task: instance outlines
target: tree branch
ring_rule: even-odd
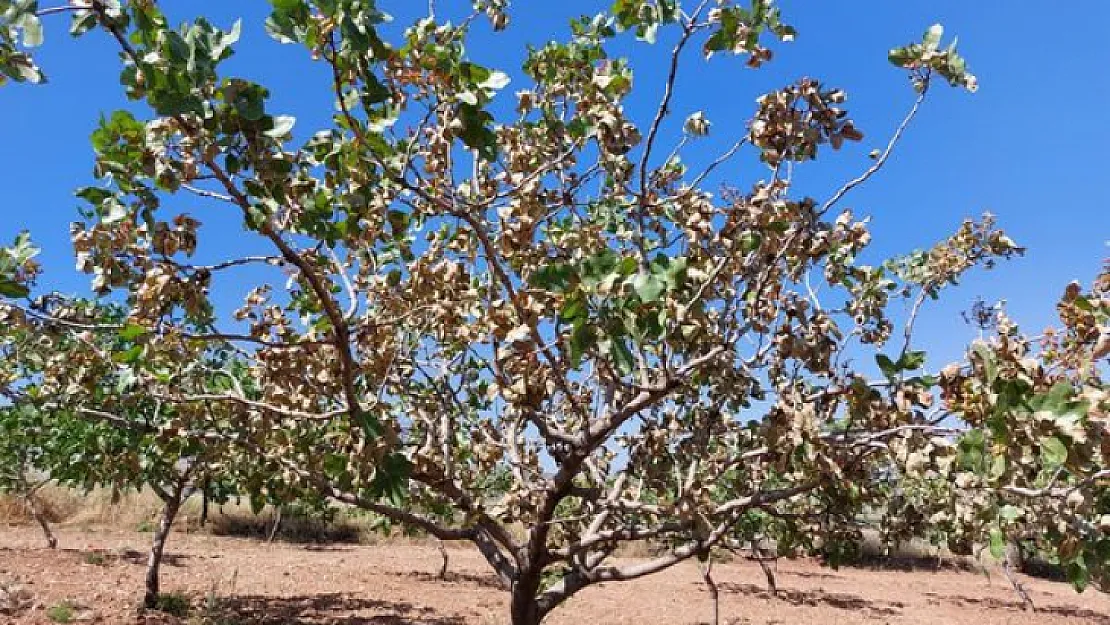
[[[925,80],[924,87],[919,94],[909,112],[897,128],[883,152],[871,167],[858,177],[848,182],[834,193],[821,207],[819,214],[823,214],[830,209],[854,188],[864,183],[881,169],[886,163],[900,139],[917,113],[926,96],[928,89],[928,79]]]

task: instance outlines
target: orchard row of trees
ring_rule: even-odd
[[[103,117],[92,135],[96,181],[75,192],[85,205],[71,231],[78,269],[92,277],[89,298],[40,291],[34,246],[24,234],[0,254],[0,452],[5,486],[30,496],[42,478],[79,486],[148,487],[165,501],[165,514],[155,534],[145,602],[157,603],[157,566],[173,517],[190,489],[278,504],[306,499],[362,509],[444,540],[472,542],[509,589],[513,624],[533,625],[588,585],[639,578],[761,535],[772,535],[780,553],[814,553],[836,565],[858,545],[860,518],[878,516],[889,541],[923,536],[959,552],[1025,538],[1060,562],[1078,588],[1106,584],[1110,539],[1108,406],[1100,362],[1107,354],[1110,270],[1086,289],[1070,284],[1059,304],[1060,327],[1032,338],[1001,314],[961,361],[939,369],[913,341],[918,311],[966,273],[1022,252],[988,217],[967,221],[932,248],[866,265],[869,229],[843,202],[880,172],[938,82],[974,91],[977,81],[939,26],[888,56],[909,78],[908,114],[864,170],[820,198],[798,195],[793,179],[814,166],[804,164],[863,136],[844,108],[845,92],[808,77],[757,98],[745,129],[726,150],[696,169],[681,160],[713,126],[702,112],[676,119],[677,77],[699,56],[736,56],[754,70],[772,60],[774,44],[797,35],[771,1],[617,0],[598,15],[572,20],[570,38],[527,50],[513,107],[504,105],[509,74],[479,64],[466,46],[472,31],[511,29],[507,1],[443,2],[389,41],[381,29],[387,15],[371,0],[275,0],[265,28],[279,43],[302,46],[331,80],[336,109],[332,125],[293,137],[294,119],[271,106],[267,87],[223,71],[240,34],[199,17],[174,28],[154,0],[80,0],[45,8],[32,0],[0,0],[0,74],[14,82],[44,82],[30,50],[42,42],[43,21],[70,14],[75,37],[95,32],[119,48],[121,89],[136,105]],[[629,117],[634,68],[610,49],[628,36],[662,48],[663,96],[644,120]],[[203,214],[235,215],[262,254],[217,257]],[[715,194],[707,183],[746,156],[760,173]],[[629,540],[665,545],[663,555],[631,564],[610,557]],[[246,291],[240,309],[220,306],[209,293],[218,286]]]

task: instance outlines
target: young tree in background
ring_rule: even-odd
[[[9,319],[10,312],[0,309],[0,492],[10,494],[23,502],[29,513],[42,529],[48,546],[56,549],[57,542],[37,496],[38,491],[50,481],[45,467],[50,453],[48,432],[44,427],[44,414],[29,399],[26,387],[35,375],[34,361],[40,356],[36,351],[34,335]],[[0,248],[0,297],[24,297],[29,293],[40,267],[34,260],[39,252],[26,233],[21,233],[11,246]]]
[[[87,492],[99,486],[118,492],[150,488],[164,504],[153,534],[146,575],[143,605],[158,606],[160,568],[168,535],[191,487],[203,484],[217,501],[225,500],[237,449],[215,433],[229,428],[219,420],[228,415],[218,407],[176,406],[136,391],[134,370],[147,336],[140,328],[122,323],[123,315],[118,308],[86,302],[45,297],[28,306],[1,306],[0,362],[13,380],[0,387],[12,405],[0,408],[0,488],[12,489],[25,498],[53,548],[56,543],[34,498],[35,490],[50,481]],[[145,363],[160,377],[184,389],[213,369],[224,366],[222,353],[210,351],[206,353],[160,353],[158,359]],[[205,379],[204,387],[220,386],[218,381]]]
[[[37,493],[50,482],[49,474],[44,472],[44,451],[42,447],[45,437],[42,428],[42,413],[25,404],[0,406],[0,493],[8,494],[24,504],[27,511],[42,530],[48,547],[57,548],[57,539],[51,528],[49,518]]]

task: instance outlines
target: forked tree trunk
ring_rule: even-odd
[[[53,532],[37,498],[35,490],[30,490],[24,497],[26,505],[32,517],[40,526],[50,549],[57,549],[57,540]]]
[[[179,484],[164,500],[164,506],[160,520],[154,534],[146,572],[143,606],[148,609],[156,607],[160,590],[160,566],[163,558],[165,543],[168,537],[177,514],[180,508],[183,485]]]

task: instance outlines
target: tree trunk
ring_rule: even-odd
[[[513,583],[510,608],[512,625],[539,625],[543,617],[540,611],[536,598],[540,583],[540,576],[537,572],[521,570],[517,580]]]
[[[766,578],[768,586],[768,592],[773,596],[777,595],[777,586],[775,572],[769,563],[770,558],[765,555],[763,550],[759,545],[759,539],[753,539],[751,543],[753,557],[755,558]]]
[[[441,580],[445,580],[447,576],[449,561],[449,556],[443,541],[437,538],[437,545],[442,559],[442,563],[437,577]]]
[[[27,506],[34,520],[40,525],[50,549],[57,549],[57,540],[51,529],[34,491],[30,491],[24,497]]]
[[[272,527],[267,540],[268,544],[273,542],[282,522],[282,506],[277,506]]]
[[[1003,559],[1002,564],[1003,571],[1007,579],[1021,599],[1023,603],[1023,608],[1027,611],[1035,611],[1035,606],[1030,596],[1024,587],[1016,577],[1013,570],[1011,555],[1007,554]]]
[[[164,500],[164,508],[153,538],[152,545],[148,560],[145,584],[145,592],[143,606],[148,609],[156,607],[160,590],[159,585],[159,572],[164,553],[165,543],[171,530],[173,522],[180,508],[182,490],[181,486],[177,486],[169,497]]]
[[[201,510],[199,520],[199,527],[204,528],[208,520],[209,506],[209,499],[207,486],[208,486],[206,481],[203,491],[202,489]]]
[[[719,625],[719,594],[718,587],[712,577],[712,560],[710,554],[706,554],[706,560],[702,563],[698,563],[701,570],[702,576],[708,588],[712,602],[712,616],[711,625]]]

